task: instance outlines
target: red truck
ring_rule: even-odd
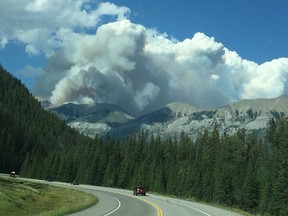
[[[146,196],[146,188],[142,186],[136,186],[133,191],[133,195],[137,195],[136,196],[139,194],[143,196]]]

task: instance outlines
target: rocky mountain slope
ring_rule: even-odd
[[[92,137],[97,135],[102,136],[111,133],[118,137],[125,136],[132,132],[139,132],[142,130],[147,130],[153,133],[160,133],[161,136],[166,137],[173,135],[178,135],[183,131],[194,139],[206,128],[212,130],[216,122],[219,126],[220,133],[234,134],[239,128],[245,128],[249,134],[251,132],[256,132],[260,135],[264,134],[268,121],[273,117],[277,119],[283,116],[288,116],[288,96],[282,96],[271,99],[260,99],[244,100],[221,107],[207,110],[199,109],[184,103],[176,102],[170,104],[160,109],[140,117],[135,118],[116,106],[109,104],[97,104],[93,106],[71,104],[67,104],[51,109],[50,110],[66,121],[71,126],[83,133]]]
[[[97,135],[101,136],[105,136],[109,132],[110,132],[119,125],[124,124],[129,121],[135,118],[130,115],[123,110],[119,107],[111,104],[101,103],[93,105],[79,104],[67,103],[69,104],[64,104],[58,107],[47,108],[54,113],[62,119],[66,121],[70,126],[76,129],[80,132],[86,135],[93,137]]]

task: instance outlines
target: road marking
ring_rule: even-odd
[[[169,201],[175,203],[176,204],[184,206],[190,208],[199,212],[206,215],[207,216],[213,216],[197,208],[184,204],[171,201]]]
[[[210,214],[199,209],[188,205],[177,202],[170,200],[168,200],[168,201],[178,205],[181,205],[186,207],[197,211],[207,216],[213,216],[211,215]],[[165,199],[161,199],[154,197],[152,197],[155,199],[163,200]]]
[[[151,205],[157,209],[157,216],[163,216],[163,214],[161,208],[155,204],[146,200],[138,198],[134,196],[128,195],[129,196],[142,201],[147,203],[147,204]]]
[[[141,201],[145,202],[150,205],[157,209],[157,216],[163,216],[162,209],[160,207],[153,203],[143,199],[141,199],[137,197],[131,195],[120,193],[122,192],[111,191],[110,189],[110,191],[106,189],[107,190],[103,189],[105,190],[101,189],[98,189],[99,192],[99,190],[101,191],[115,193],[125,196],[131,197],[132,198],[137,199]],[[121,205],[121,202],[116,198],[112,196],[105,193],[106,195],[110,196],[114,199],[119,203],[119,206],[111,212],[110,212],[107,214],[103,216],[107,216],[113,213],[119,209]]]
[[[106,195],[110,196],[111,197],[117,201],[118,203],[118,207],[113,210],[110,212],[104,215],[105,216],[111,215],[113,213],[118,210],[121,206],[121,202],[116,198],[106,193]]]
[[[146,200],[140,199],[138,200],[141,200],[151,205],[157,209],[157,213],[158,215],[156,216],[163,216],[161,208],[155,204]]]

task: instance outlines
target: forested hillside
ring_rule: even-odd
[[[263,215],[276,216],[288,215],[288,144],[288,121],[284,119],[276,122],[271,118],[267,135],[263,140],[258,140],[256,136],[246,134],[245,130],[239,130],[235,136],[220,135],[216,124],[211,134],[206,130],[193,142],[184,132],[178,137],[173,137],[165,140],[159,136],[151,135],[144,131],[138,135],[133,134],[121,140],[117,140],[112,137],[106,137],[105,141],[98,138],[92,139],[78,134],[52,114],[42,109],[38,101],[34,99],[25,87],[18,81],[1,68],[0,77],[0,128],[1,132],[0,143],[0,172],[8,172],[15,168],[23,176],[43,179],[48,176],[52,176],[61,181],[71,182],[75,177],[82,183],[124,188],[131,188],[137,185],[145,185],[150,191],[182,197],[193,197],[199,200],[240,208],[247,211]]]
[[[227,136],[219,137],[216,125],[212,134],[208,134],[205,130],[195,143],[183,133],[178,139],[161,140],[160,136],[151,136],[143,132],[140,136],[132,135],[121,141],[106,140],[105,144],[97,139],[84,145],[75,145],[65,151],[53,151],[44,160],[40,158],[34,162],[42,166],[34,166],[31,172],[31,161],[23,165],[22,172],[30,177],[43,178],[47,175],[53,176],[59,180],[68,182],[76,178],[82,183],[132,189],[136,185],[145,185],[150,191],[182,197],[193,197],[199,200],[240,208],[247,211],[264,215],[288,215],[287,205],[288,151],[287,141],[288,135],[288,122],[283,120],[277,126],[272,120],[267,140],[258,141],[253,134],[246,138],[245,131],[240,131],[234,136]]]
[[[25,158],[44,158],[54,150],[67,148],[75,144],[80,144],[82,137],[74,130],[67,126],[65,122],[60,120],[54,115],[43,109],[40,104],[31,94],[26,87],[22,85],[20,81],[16,79],[0,66],[0,172],[9,172],[12,170],[19,172]]]

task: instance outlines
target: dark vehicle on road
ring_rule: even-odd
[[[133,195],[137,195],[135,196],[139,195],[146,196],[146,188],[143,186],[136,186],[133,191]]]
[[[49,176],[44,180],[48,182],[53,182],[54,181],[53,177]]]
[[[71,182],[71,185],[79,185],[79,182],[77,180],[73,180],[75,181]]]
[[[13,171],[10,173],[10,177],[16,177],[16,175],[15,171]]]

